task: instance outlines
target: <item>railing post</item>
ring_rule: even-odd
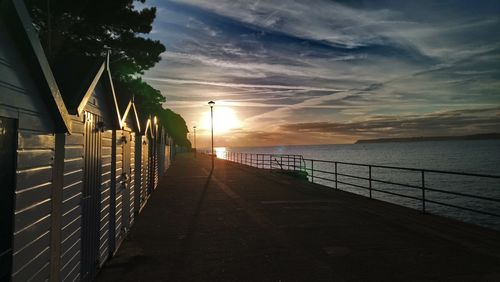
[[[311,159],[311,182],[314,183],[314,160]]]
[[[425,213],[426,213],[426,203],[425,186],[425,172],[423,169],[421,172],[422,191],[422,212]]]
[[[372,199],[372,167],[371,165],[367,166],[369,167],[369,198]]]
[[[335,174],[335,189],[338,189],[338,185],[337,174],[337,162],[334,162]]]

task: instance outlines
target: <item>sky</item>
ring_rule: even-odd
[[[215,146],[258,146],[353,143],[357,140],[390,137],[434,136],[500,132],[500,1],[446,1],[394,1],[384,0],[348,1],[317,0],[309,1],[173,0],[152,0],[144,5],[158,7],[157,16],[150,37],[161,41],[167,47],[160,62],[142,77],[166,97],[165,106],[182,115],[190,130],[197,126],[197,147],[209,146],[210,110],[207,101],[214,100]]]

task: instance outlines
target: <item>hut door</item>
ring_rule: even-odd
[[[94,279],[98,266],[99,237],[100,215],[100,198],[101,152],[101,134],[102,122],[100,117],[92,113],[85,112],[84,142],[84,182],[82,208],[82,280],[90,281]]]
[[[14,204],[15,174],[17,141],[16,122],[14,119],[0,117],[0,184],[0,270],[0,281],[9,281],[12,262],[12,243]]]
[[[122,223],[125,230],[126,231],[130,228],[130,192],[131,170],[130,162],[131,158],[131,137],[129,132],[123,131],[123,139],[122,146],[123,144],[122,177],[122,197],[123,201],[122,212]]]

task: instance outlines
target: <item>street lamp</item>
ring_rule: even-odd
[[[211,150],[212,166],[212,170],[214,167],[214,147],[213,130],[213,107],[215,104],[215,102],[213,101],[209,101],[208,104],[210,106],[211,112]]]
[[[194,134],[194,156],[196,159],[196,152],[197,154],[196,149],[196,126],[193,126]]]

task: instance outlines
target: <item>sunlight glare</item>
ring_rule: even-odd
[[[241,123],[233,109],[226,107],[214,107],[214,133],[225,133],[233,129],[241,128]],[[201,123],[204,129],[210,130],[211,126],[211,122],[210,109],[203,114]]]
[[[216,157],[221,159],[225,159],[226,149],[225,147],[215,147],[214,149]]]

